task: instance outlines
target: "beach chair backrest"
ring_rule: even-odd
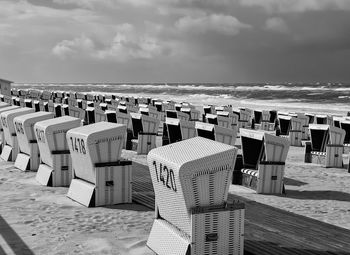
[[[334,125],[333,116],[327,115],[326,120],[326,124],[331,125],[329,126],[333,126]]]
[[[262,119],[262,111],[258,110],[254,110],[254,120],[256,124],[260,124]]]
[[[68,107],[69,112],[69,116],[81,119],[82,120],[84,120],[85,116],[85,111],[82,109],[77,107],[71,106]]]
[[[203,137],[211,140],[215,140],[215,135],[214,124],[205,123],[201,122],[195,122],[195,127],[197,132],[197,136]]]
[[[213,114],[214,112],[214,106],[210,105],[206,105],[208,106],[203,106],[203,110],[205,114]]]
[[[143,115],[141,119],[142,121],[142,126],[143,132],[148,133],[150,133],[157,134],[160,122],[159,119],[154,118],[150,116]]]
[[[341,121],[340,124],[341,128],[345,130],[346,134],[345,133],[344,144],[349,144],[350,142],[350,121],[343,120],[345,121]]]
[[[142,115],[141,114],[131,113],[130,112],[132,123],[133,136],[136,138],[137,138],[139,133],[142,132],[143,132],[142,117]]]
[[[3,130],[4,137],[5,141],[2,141],[4,145],[8,144],[13,147],[14,146],[12,137],[16,135],[16,128],[14,124],[14,118],[18,117],[19,116],[31,113],[33,113],[36,111],[32,108],[28,108],[24,107],[26,108],[16,108],[11,110],[5,111],[0,114],[1,119],[1,123]]]
[[[156,148],[150,151],[147,157],[148,164],[155,193],[155,198],[160,215],[168,222],[172,224],[185,233],[191,236],[192,230],[190,212],[192,208],[208,206],[221,206],[225,204],[227,199],[228,191],[237,153],[237,148],[200,137],[190,139],[169,145]]]
[[[308,126],[309,122],[308,124],[308,117],[304,115],[299,115],[297,118],[301,121],[302,125],[302,127],[304,127]]]
[[[278,118],[280,127],[281,135],[288,135],[291,127],[291,118],[293,117],[284,115],[279,115]]]
[[[41,121],[48,119],[52,119],[54,117],[53,113],[45,112],[34,112],[36,113],[32,113],[18,116],[13,119],[16,132],[19,148],[22,153],[26,153],[27,155],[31,155],[31,153],[30,144],[36,142],[36,138],[35,133],[33,128],[35,123]]]
[[[250,121],[251,117],[251,112],[244,109],[241,109],[240,112],[240,121]]]
[[[73,128],[81,126],[81,121],[80,119],[68,116],[61,117],[40,121],[34,124],[34,129],[38,145],[40,152],[41,161],[49,166],[53,167],[53,154],[58,153],[69,150],[66,138],[67,131]]]
[[[190,119],[194,121],[195,121],[199,120],[200,116],[200,111],[196,109],[191,109],[190,115]]]
[[[218,125],[218,121],[217,117],[219,116],[212,114],[207,114],[205,115],[206,121],[207,123],[211,124]]]
[[[231,128],[232,124],[232,118],[223,116],[217,115],[217,125],[224,128]]]
[[[116,111],[118,111],[117,106],[108,104],[107,106],[107,110]]]
[[[264,160],[268,162],[276,162],[285,163],[289,149],[290,145],[290,143],[288,140],[281,137],[276,136],[272,134],[265,132],[264,135],[264,144],[265,148],[264,150],[265,154],[264,156]]]
[[[177,111],[177,118],[181,120],[184,120],[189,121],[190,119],[190,115],[186,113],[179,111]]]
[[[128,127],[126,128],[132,129],[132,125],[131,116],[129,113],[122,113],[118,111],[116,111],[116,115],[117,123],[120,124],[124,124]]]
[[[162,113],[153,109],[149,108],[149,116],[155,118],[156,119],[160,119],[161,114]]]
[[[263,110],[262,113],[262,121],[268,122],[269,120],[270,122],[270,112],[266,110]]]
[[[180,120],[180,125],[182,140],[186,140],[197,136],[196,130],[195,127],[195,122],[193,121]]]
[[[329,130],[329,125],[325,124],[310,124],[309,127],[311,141],[312,147],[312,151],[316,151],[323,152],[326,150],[326,146],[328,143],[329,137],[329,133],[328,128]]]
[[[164,111],[163,103],[161,102],[155,102],[155,105],[153,106],[155,106],[157,111],[162,112]]]
[[[177,116],[177,111],[173,110],[166,110],[166,117],[173,118],[177,118],[178,114]]]
[[[315,116],[316,120],[316,124],[328,124],[327,121],[327,116],[325,115],[317,115]]]
[[[263,159],[264,155],[264,133],[259,131],[244,129],[241,128],[240,131],[242,153],[243,165],[244,167],[252,169],[258,169],[258,165],[261,160]]]
[[[271,110],[269,111],[270,115],[270,123],[275,123],[275,122],[277,118],[278,114],[276,110]]]
[[[127,107],[119,104],[117,107],[118,111],[122,113],[128,113],[129,112]]]
[[[98,108],[95,108],[95,112],[94,110],[95,116],[95,123],[100,122],[106,121],[107,118],[106,117],[105,113],[102,109]]]
[[[72,161],[72,165],[74,169],[75,176],[80,179],[96,184],[97,179],[96,168],[96,164],[101,164],[111,162],[116,162],[120,160],[122,148],[124,142],[126,130],[126,126],[119,124],[107,122],[99,122],[94,124],[84,126],[71,129],[67,132],[66,139],[69,149]]]
[[[105,113],[106,117],[106,121],[108,122],[117,123],[116,112],[117,111],[110,110],[106,110]]]
[[[237,128],[228,128],[220,126],[214,126],[215,137],[215,141],[230,145],[234,146],[236,141],[237,133]]]
[[[342,145],[344,144],[344,140],[346,132],[341,128],[340,128],[333,126],[329,126],[329,144],[334,145]]]
[[[298,131],[302,131],[302,129],[303,123],[301,119],[294,117],[292,117],[290,121],[291,123],[291,130]]]
[[[175,118],[169,118],[167,117],[165,122],[167,127],[169,142],[172,143],[177,142],[182,140],[181,130],[180,125],[180,120]]]

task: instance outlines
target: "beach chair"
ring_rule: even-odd
[[[127,129],[126,128],[125,144],[123,145],[123,149],[132,150],[132,140],[134,136],[133,135],[133,128],[131,116],[129,113],[124,113],[116,111],[116,115],[117,123],[126,125]]]
[[[41,100],[43,100],[48,101],[52,99],[52,92],[50,91],[44,90],[41,95]]]
[[[269,131],[273,131],[274,129],[274,122],[272,126],[270,122],[270,112],[265,110],[260,110],[262,111],[255,110],[254,113],[254,118],[255,129],[257,129]],[[256,117],[257,120],[255,120]],[[257,121],[258,119],[258,123]]]
[[[34,125],[34,129],[40,153],[40,164],[36,176],[36,180],[42,185],[55,187],[60,186],[69,186],[72,179],[72,171],[71,158],[67,142],[66,135],[68,130],[81,126],[81,119],[68,116],[63,116],[38,122]]]
[[[310,124],[309,126],[311,141],[311,143],[307,143],[305,153],[308,153],[312,156],[310,157],[305,156],[306,160],[312,160],[310,161],[305,161],[308,163],[314,163],[319,164],[325,167],[329,167],[342,168],[343,164],[342,156],[344,148],[344,140],[346,132],[343,129],[332,126],[325,124]]]
[[[173,118],[177,118],[181,120],[184,120],[189,121],[190,119],[190,115],[187,114],[180,111],[172,110],[167,110],[166,113],[166,117]]]
[[[350,120],[348,120],[344,119],[340,121],[340,126],[344,131],[345,129],[344,146],[344,154],[349,154],[350,152]]]
[[[195,122],[195,127],[197,132],[197,136],[203,137],[209,139],[219,142],[234,146],[235,144],[236,139],[237,135],[237,129],[235,128],[226,128],[216,125],[207,123],[199,122]]]
[[[46,102],[42,100],[39,101],[39,105],[40,111],[50,112],[49,111],[48,102]]]
[[[136,113],[131,113],[132,122],[134,139],[132,140],[132,144],[133,150],[137,151],[137,154],[147,154],[152,149],[156,147],[156,138],[160,122],[159,120],[148,116]]]
[[[238,126],[239,130],[241,128],[250,128],[251,126],[251,116],[252,118],[251,112],[246,109],[240,109],[239,115]]]
[[[301,147],[302,145],[301,140],[302,142],[302,135],[303,125],[304,123],[301,118],[292,117],[290,121],[290,124],[291,128],[289,131],[289,137],[290,145],[292,146],[296,146]]]
[[[333,118],[332,116],[328,115],[317,115],[316,114],[315,119],[316,124],[326,124],[332,126],[334,125]]]
[[[155,219],[146,245],[157,254],[189,254],[193,255],[200,254],[243,254],[244,248],[244,204],[238,201],[227,201],[228,190],[237,152],[237,148],[200,137],[197,137],[169,145],[160,147],[151,151],[148,155],[147,159],[155,194]]]
[[[302,134],[302,140],[309,140],[309,128],[308,130],[309,124],[309,117],[307,116],[303,113],[299,113],[298,112],[297,117],[301,122],[302,128],[301,126]]]
[[[285,164],[286,159],[289,148],[289,140],[276,136],[266,131],[260,131],[254,130],[242,129],[240,130],[242,149],[243,166],[242,173],[242,185],[255,190],[259,194],[282,194],[283,190],[283,183]]]
[[[39,112],[40,110],[40,101],[38,100],[34,100],[33,103],[33,107],[35,110],[35,112]]]
[[[103,123],[99,122],[94,124],[89,125],[72,129],[67,132],[67,141],[72,161],[72,167],[74,170],[74,175],[67,194],[68,197],[88,207],[93,206],[97,206],[112,205],[122,203],[132,203],[132,168],[131,161],[123,160],[121,157],[122,146],[124,142],[126,130],[126,126],[119,124],[107,122]]]
[[[284,115],[280,114],[278,115],[278,119],[280,130],[280,135],[286,137],[284,138],[288,138],[289,136],[289,132],[291,128],[291,121],[292,117],[288,115]]]
[[[49,112],[37,112],[23,115],[13,118],[18,143],[19,151],[14,166],[23,171],[37,171],[39,166],[40,160],[40,155],[36,137],[34,131],[34,124],[37,122],[53,118],[54,117],[53,113]]]
[[[203,106],[204,115],[205,114],[215,114],[215,107],[212,105],[207,105]]]
[[[68,106],[69,116],[81,119],[83,121],[84,121],[86,113],[83,109],[73,106]]]
[[[106,121],[108,122],[117,123],[116,111],[112,110],[107,110],[105,111]]]
[[[3,112],[11,110],[17,109],[20,107],[18,106],[10,105],[4,102],[0,102],[0,115]],[[1,154],[4,144],[4,139],[5,141],[4,137],[3,128],[1,123],[1,119],[0,122],[0,136],[1,140],[0,145],[0,152]]]
[[[196,122],[190,121],[182,120],[174,118],[168,118],[167,116],[165,124],[166,129],[166,136],[168,140],[168,144],[192,138],[196,136],[195,123]]]
[[[0,116],[1,120],[1,124],[3,129],[4,138],[3,143],[3,147],[1,155],[1,158],[6,161],[10,161],[15,162],[16,159],[19,151],[18,144],[18,140],[16,134],[16,129],[14,125],[14,121],[13,121],[15,117],[35,112],[33,108],[17,108],[19,109],[14,109],[6,111],[1,112]],[[7,108],[2,108],[5,109]]]

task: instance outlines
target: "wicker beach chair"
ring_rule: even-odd
[[[4,102],[0,102],[0,115],[3,112],[12,110],[17,109],[19,109],[19,106],[12,105],[8,105],[10,104]],[[5,141],[3,129],[1,121],[0,122],[0,136],[1,140],[0,147],[0,153],[1,153],[3,148],[5,144],[4,139]]]
[[[70,185],[67,196],[72,199],[88,207],[93,206],[111,205],[121,203],[131,203],[132,193],[131,185],[132,179],[132,170],[131,161],[126,161],[121,158],[121,153],[124,142],[126,130],[126,125],[106,122],[104,123],[99,122],[94,124],[89,125],[72,129],[67,132],[67,141],[72,161],[72,167],[74,170],[74,177]]]
[[[320,164],[325,167],[331,167],[342,168],[343,166],[342,156],[344,148],[344,140],[346,132],[343,129],[332,126],[325,124],[310,124],[309,126],[311,141],[311,143],[307,143],[306,147],[305,154],[309,153],[312,157],[306,157],[306,162]]]
[[[132,122],[134,138],[136,138],[132,140],[132,144],[133,150],[137,150],[137,154],[147,154],[152,149],[156,147],[156,138],[160,122],[158,119],[153,118],[149,116],[136,113],[131,113]]]
[[[147,158],[149,168],[155,193],[156,208],[155,212],[156,216],[146,245],[157,254],[194,254],[243,254],[244,216],[244,204],[237,201],[227,203],[227,196],[237,151],[237,148],[200,137],[190,139],[151,150]]]
[[[15,162],[16,159],[19,151],[18,144],[18,140],[16,134],[16,129],[13,121],[15,117],[35,112],[36,111],[32,108],[16,108],[18,109],[14,109],[6,111],[1,112],[0,116],[1,120],[1,124],[3,129],[4,138],[3,143],[4,144],[1,155],[1,158],[6,161],[10,161]],[[7,108],[2,108],[5,109]]]
[[[251,110],[245,109],[240,109],[239,113],[238,128],[250,128],[251,126],[252,114]]]
[[[81,126],[81,119],[68,116],[60,117],[46,120],[35,123],[34,128],[37,141],[40,153],[40,159],[41,161],[36,176],[36,180],[41,184],[47,186],[68,186],[72,178],[71,158],[66,138],[67,131],[73,128]]]
[[[204,137],[208,139],[214,140],[218,142],[224,143],[230,145],[235,145],[235,143],[237,135],[237,129],[235,128],[225,128],[217,125],[206,123],[201,122],[197,122],[196,121],[195,126],[197,132],[197,136]]]
[[[53,118],[54,117],[53,113],[49,112],[37,112],[23,115],[13,118],[18,143],[19,151],[14,166],[23,171],[27,171],[28,170],[33,171],[37,171],[39,166],[40,160],[39,149],[36,138],[34,130],[34,124],[37,122]]]
[[[285,163],[289,148],[289,140],[274,135],[265,131],[260,131],[244,129],[240,129],[243,162],[242,177],[242,185],[254,189],[257,193],[270,194],[281,194],[283,190],[283,183]]]

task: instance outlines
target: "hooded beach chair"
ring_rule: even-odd
[[[234,146],[235,144],[236,139],[237,135],[237,131],[236,127],[234,128],[226,128],[216,125],[207,123],[199,122],[195,122],[195,127],[197,132],[197,136],[203,137],[212,140]]]
[[[311,142],[306,144],[305,154],[310,154],[311,158],[306,155],[305,162],[309,162],[313,163],[320,164],[325,167],[331,167],[342,168],[343,161],[342,160],[342,156],[344,148],[344,140],[346,133],[343,129],[332,126],[325,124],[310,124],[309,127]]]
[[[270,120],[270,112],[265,110],[255,110],[254,113],[254,119],[255,129],[257,129],[269,131],[273,131],[274,129],[274,125],[271,125]]]
[[[101,122],[88,125],[82,127],[74,128],[68,131],[66,141],[69,147],[70,154],[72,159],[72,167],[74,170],[74,177],[70,185],[67,196],[72,199],[86,206],[97,206],[110,205],[122,203],[131,203],[132,199],[132,188],[131,184],[132,178],[132,170],[131,161],[126,161],[121,158],[121,153],[124,142],[126,130],[126,126],[119,124],[107,122]]]
[[[187,255],[218,254],[222,255],[233,254],[242,255],[244,251],[243,243],[244,239],[244,204],[238,201],[227,201],[229,187],[237,152],[237,148],[200,137],[190,139],[151,150],[147,158],[155,195],[155,219],[146,245],[157,254],[162,255],[174,254],[181,255]]]
[[[34,130],[34,124],[37,122],[53,118],[54,117],[53,113],[49,112],[43,112],[39,111],[41,112],[37,112],[18,116],[13,119],[16,132],[19,150],[14,166],[23,171],[37,171],[39,166],[40,160],[40,156],[39,149],[36,138]]]
[[[124,113],[117,111],[116,110],[116,115],[117,123],[126,125],[127,129],[126,130],[125,142],[123,146],[123,149],[132,150],[133,129],[132,120],[130,113]]]
[[[133,150],[137,150],[137,154],[146,154],[152,149],[156,147],[156,138],[160,122],[159,120],[146,115],[144,115],[137,113],[131,113],[132,122],[134,138],[136,138],[132,142]]]
[[[172,143],[192,138],[196,136],[195,123],[194,121],[190,121],[182,120],[174,118],[169,118],[167,117],[165,122],[166,126],[167,135],[168,139],[168,143]]]
[[[17,109],[19,109],[19,106],[14,105],[10,105],[4,102],[0,102],[0,115],[3,112],[12,110]],[[5,145],[4,140],[5,140],[1,120],[0,121],[0,136],[1,140],[0,147],[0,153],[1,153],[4,146]]]
[[[333,116],[327,115],[316,115],[315,117],[315,121],[316,123],[314,124],[326,124],[332,126],[334,125],[333,118]]]
[[[270,194],[282,194],[283,188],[283,183],[285,164],[289,148],[289,140],[274,135],[265,131],[250,130],[246,129],[241,129],[240,132],[242,148],[243,167],[242,171],[242,185],[254,189],[257,193]]]
[[[302,140],[308,140],[309,138],[309,128],[308,130],[309,124],[309,117],[307,116],[303,113],[299,113],[298,112],[297,117],[301,122],[302,128],[301,126],[302,134]]]
[[[81,119],[68,116],[64,116],[56,118],[40,121],[34,124],[34,129],[40,153],[40,164],[36,176],[36,180],[41,184],[47,186],[69,186],[73,175],[72,173],[71,160],[70,154],[66,137],[67,130],[78,127],[82,125]]]
[[[250,128],[251,126],[251,122],[252,114],[251,110],[245,109],[240,109],[239,114],[238,128]]]
[[[19,108],[7,111],[5,111],[0,114],[1,122],[3,130],[4,138],[3,145],[4,143],[3,149],[1,154],[1,158],[6,161],[10,161],[15,162],[16,159],[19,151],[18,145],[18,141],[16,133],[16,128],[14,124],[14,118],[23,115],[35,112],[36,111],[32,108],[28,108],[24,107],[26,108]],[[5,109],[7,108],[2,108]]]

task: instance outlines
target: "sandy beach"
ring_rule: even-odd
[[[149,208],[136,204],[129,204],[92,208],[87,208],[73,201],[66,197],[67,187],[56,188],[41,186],[35,181],[35,172],[23,172],[15,168],[12,163],[1,161],[0,166],[0,188],[1,198],[0,212],[1,216],[0,229],[0,244],[5,254],[128,254],[132,255],[143,254],[153,254],[146,246],[147,239],[152,225],[154,214]],[[344,228],[350,229],[350,179],[346,169],[324,168],[314,164],[303,164],[304,148],[300,147],[290,147],[286,165],[286,195],[257,195],[251,190],[241,186],[231,185],[229,192],[245,199],[252,200]],[[122,156],[142,164],[146,164],[146,156],[139,156],[131,151],[123,151]]]

